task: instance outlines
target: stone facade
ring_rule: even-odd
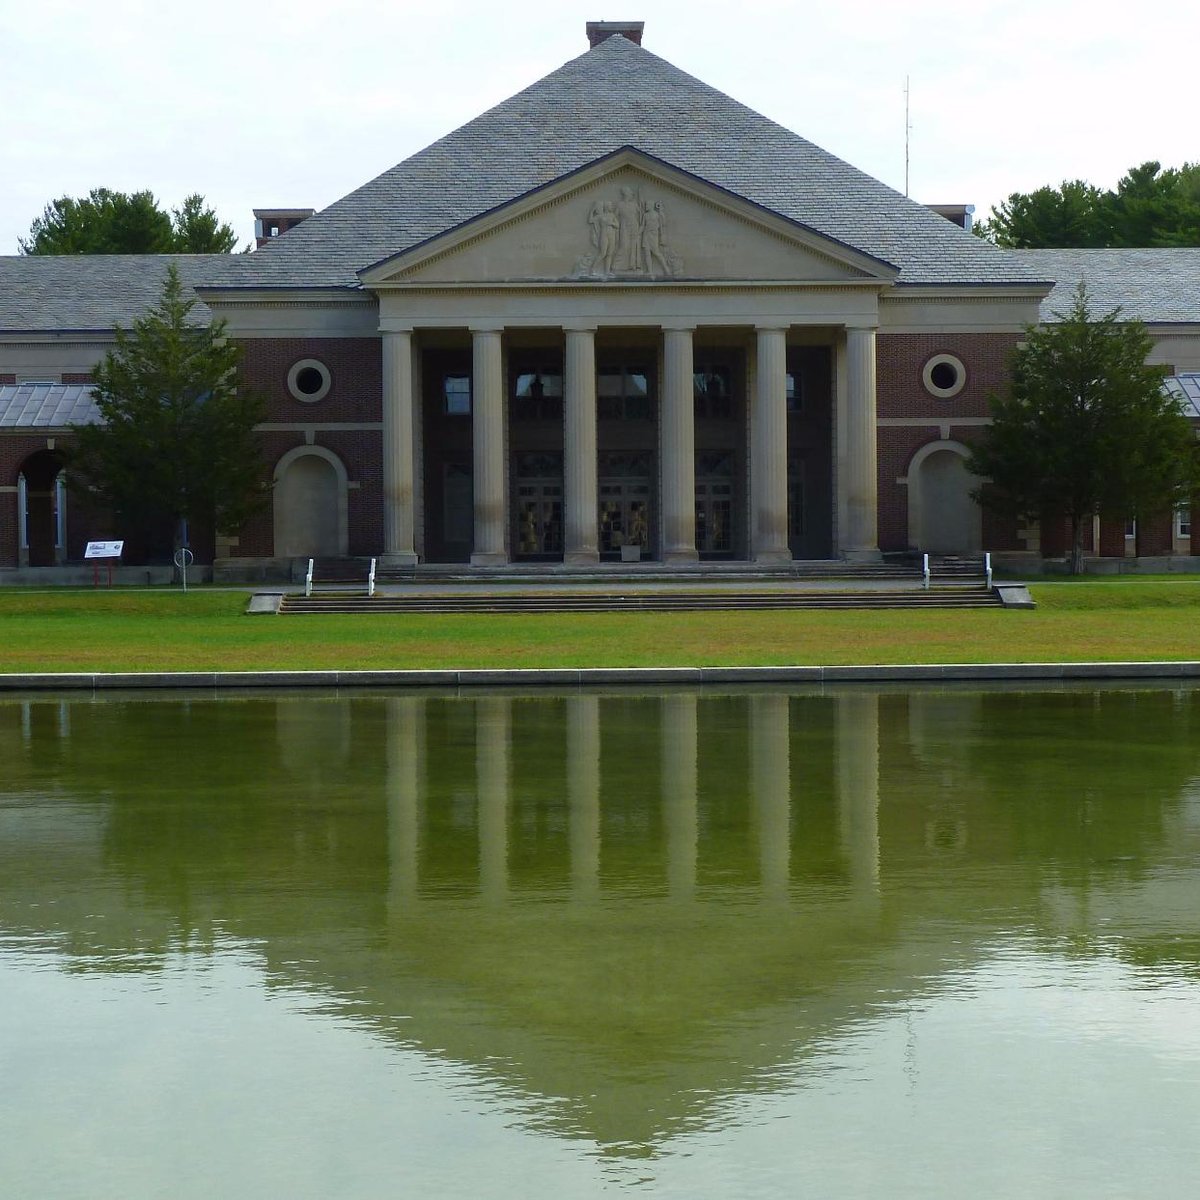
[[[651,559],[678,566],[714,560],[783,564],[798,558],[871,559],[899,551],[1059,553],[1057,524],[1029,527],[980,512],[965,463],[1024,328],[1044,317],[1048,293],[1079,265],[1001,251],[716,93],[640,48],[641,25],[598,24],[588,53],[324,211],[271,209],[273,235],[252,256],[197,256],[184,264],[203,319],[220,317],[244,351],[243,380],[268,402],[260,433],[270,508],[216,540],[216,556],[253,566],[316,557],[379,557],[390,563],[548,564]],[[0,382],[82,383],[112,341],[111,325],[125,324],[153,298],[164,260],[0,261]],[[71,560],[100,523],[67,506],[65,543],[36,546],[59,502],[43,491],[30,509],[28,480],[50,468],[38,454],[68,429],[7,426],[0,411],[0,569],[49,555]],[[1088,533],[1101,554],[1186,555],[1192,546],[1166,516],[1129,537],[1108,525]],[[1188,366],[1200,363],[1200,340],[1173,308],[1154,328],[1160,358]],[[4,301],[26,290],[43,308]]]

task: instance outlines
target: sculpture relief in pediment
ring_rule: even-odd
[[[666,214],[661,201],[644,198],[639,187],[622,186],[616,199],[595,199],[586,215],[591,251],[576,262],[574,273],[575,277],[603,279],[618,277],[660,278],[678,276],[682,270],[681,260],[669,245]]]

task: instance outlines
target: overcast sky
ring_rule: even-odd
[[[1111,187],[1128,167],[1154,157],[1169,166],[1200,159],[1200,127],[1194,66],[1200,11],[1196,0],[978,0],[809,4],[796,0],[621,0],[616,8],[575,0],[493,2],[380,0],[206,0],[200,5],[158,0],[0,0],[0,253],[11,254],[49,200],[104,186],[124,192],[150,188],[167,208],[198,190],[246,242],[252,237],[252,208],[274,205],[322,207],[585,50],[586,19],[642,19],[646,47],[898,189],[905,185],[904,93],[906,76],[911,86],[910,194],[920,201],[975,203],[979,217],[1009,193],[1075,177]]]

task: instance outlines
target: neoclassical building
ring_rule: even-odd
[[[1046,297],[1088,272],[1079,262],[999,250],[938,211],[912,201],[642,48],[640,23],[589,23],[589,49],[554,72],[325,209],[257,209],[261,245],[253,254],[176,259],[200,299],[196,319],[221,318],[245,350],[244,379],[269,399],[261,436],[272,503],[259,519],[217,538],[213,551],[228,570],[278,568],[299,557],[381,556],[388,563],[545,563],[854,560],[902,550],[1051,552],[1040,530],[994,520],[975,505],[965,459],[1024,327],[1046,317]],[[0,260],[0,567],[78,559],[91,527],[69,513],[55,449],[71,422],[90,419],[89,373],[122,325],[155,300],[168,259],[121,257]],[[1194,326],[1172,347],[1174,371],[1200,371],[1200,301],[1193,292],[1167,324]],[[1175,524],[1144,553],[1190,553],[1190,526]],[[1184,250],[1165,269],[1194,276],[1200,259]],[[1161,280],[1165,257],[1145,269]]]

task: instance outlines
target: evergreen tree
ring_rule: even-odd
[[[1065,181],[1057,188],[1047,186],[1030,193],[1013,193],[974,228],[979,235],[1002,246],[1014,248],[1122,248],[1200,245],[1200,163],[1165,169],[1157,161],[1149,161],[1127,171],[1114,190],[1105,191],[1081,180]]]
[[[175,266],[167,272],[160,303],[128,330],[116,329],[116,345],[95,370],[93,394],[102,418],[102,424],[75,427],[68,451],[68,476],[74,488],[113,512],[123,532],[128,531],[153,556],[169,553],[182,522],[197,522],[213,530],[236,529],[265,499],[260,446],[254,429],[262,417],[262,399],[236,385],[242,350],[224,337],[224,322],[198,326],[189,320],[197,301],[186,298]]]
[[[1140,322],[1121,322],[1118,309],[1098,317],[1091,312],[1085,288],[1078,287],[1070,309],[1051,324],[1029,328],[1014,357],[1008,394],[991,399],[992,420],[975,448],[968,468],[993,483],[976,498],[993,508],[1029,518],[1066,517],[1071,527],[1071,573],[1081,570],[1083,527],[1094,513],[1115,520],[1156,515],[1188,500],[1200,481],[1200,455],[1194,430],[1175,398],[1165,393],[1161,370],[1145,362],[1153,343]]]
[[[84,198],[61,197],[47,205],[42,215],[32,222],[29,238],[18,241],[22,255],[93,254],[229,253],[236,247],[236,234],[229,225],[220,223],[215,213],[206,207],[202,195],[193,194],[171,215],[162,210],[150,190],[128,194],[97,188]]]

